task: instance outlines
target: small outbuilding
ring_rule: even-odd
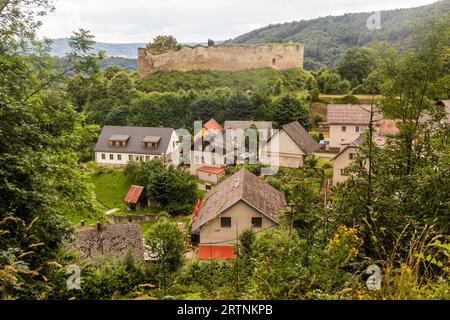
[[[203,181],[208,182],[215,184],[217,184],[220,179],[225,175],[225,171],[223,167],[203,166],[197,169],[197,171],[198,178]]]
[[[148,206],[148,199],[146,195],[144,187],[135,185],[132,185],[128,191],[127,195],[125,197],[124,201],[126,202],[128,209],[133,211],[135,210],[139,210]]]

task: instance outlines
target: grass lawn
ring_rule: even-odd
[[[334,101],[333,100],[341,98],[347,95],[352,95],[350,94],[344,94],[340,95],[330,94],[320,94],[320,99],[322,99],[328,103],[332,103]],[[352,96],[354,96],[362,103],[371,103],[372,99],[372,95],[364,94],[355,94]],[[380,95],[376,95],[375,98],[375,100],[381,100],[382,96]]]
[[[316,168],[321,168],[324,166],[322,165],[328,164],[326,163],[332,164],[331,158],[323,157],[319,157],[319,160],[316,166]],[[325,168],[325,173],[328,178],[332,178],[333,174],[333,169],[331,168],[327,168],[326,170]]]
[[[131,183],[124,175],[122,169],[104,169],[103,171],[90,174],[91,180],[95,187],[95,192],[97,200],[107,209],[119,208],[119,210],[113,214],[117,215],[138,214],[157,214],[164,209],[157,207],[149,207],[139,210],[131,212],[127,210],[126,204],[123,200],[131,184]],[[143,238],[146,235],[149,229],[154,222],[152,221],[140,222]],[[186,223],[186,230],[188,229],[191,217],[190,215],[188,216],[178,216],[173,218],[174,221]],[[202,190],[197,190],[197,195],[202,198],[205,192]]]
[[[108,209],[118,208],[126,211],[126,205],[123,200],[131,184],[131,183],[124,175],[122,170],[118,169],[105,169],[105,172],[99,172],[91,174],[91,181],[95,187],[95,192],[97,199],[102,205]]]

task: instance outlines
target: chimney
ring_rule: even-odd
[[[96,231],[97,233],[101,233],[102,231],[102,226],[103,228],[102,223],[98,222],[96,225]]]

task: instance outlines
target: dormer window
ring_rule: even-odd
[[[142,140],[142,144],[143,148],[154,149],[158,148],[159,143],[161,139],[161,137],[159,136],[147,136]]]
[[[108,144],[113,147],[126,147],[127,145],[127,143],[130,137],[129,135],[112,135],[108,140]]]

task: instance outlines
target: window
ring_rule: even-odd
[[[101,159],[105,160],[106,159],[106,155],[105,154],[101,154]]]
[[[158,143],[156,142],[143,142],[143,146],[144,148],[155,149],[158,147]]]
[[[341,129],[342,132],[346,132],[346,126],[342,126]]]
[[[145,156],[145,160],[148,161],[150,161],[150,156]]]
[[[221,228],[231,228],[231,217],[221,217]]]
[[[262,226],[262,218],[260,217],[252,217],[252,227],[257,228],[261,228]]]
[[[349,160],[351,160],[357,155],[355,153],[349,153]]]
[[[345,173],[345,169],[340,169],[340,174],[341,176],[345,176],[346,174]]]
[[[358,126],[356,127],[355,128],[355,132],[360,132],[360,127]]]
[[[117,155],[117,160],[121,161],[122,159],[120,154]]]
[[[110,160],[114,160],[114,154],[110,154],[109,157]]]
[[[133,156],[131,155],[128,156],[130,162],[131,161],[133,160]]]
[[[118,147],[125,147],[126,145],[126,141],[118,141],[110,140],[109,143],[111,146]]]

